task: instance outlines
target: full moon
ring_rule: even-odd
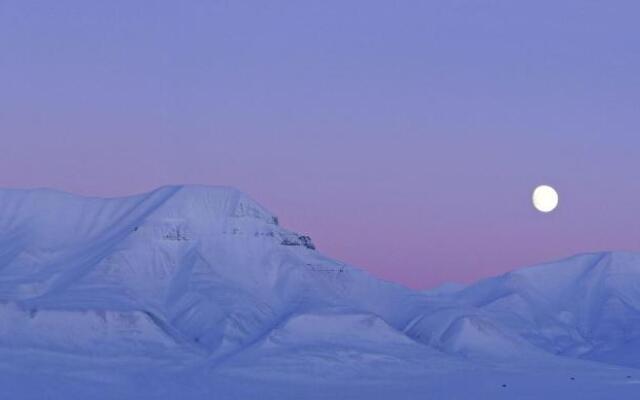
[[[534,207],[539,211],[545,213],[551,212],[556,208],[558,204],[559,198],[558,194],[556,190],[550,186],[546,185],[542,185],[535,188],[533,192],[532,199]]]

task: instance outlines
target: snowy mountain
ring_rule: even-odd
[[[578,371],[591,377],[582,397],[614,392],[620,398],[629,398],[640,371],[623,368],[640,366],[640,255],[621,253],[591,254],[513,272],[465,287],[455,286],[419,292],[382,280],[320,254],[309,237],[282,228],[274,215],[238,190],[220,187],[172,186],[141,195],[116,199],[87,198],[50,190],[0,190],[0,372],[0,388],[18,398],[39,398],[43,390],[58,398],[205,398],[215,391],[219,398],[292,398],[389,398],[402,393],[409,399],[428,391],[442,398],[475,398],[480,392],[492,398],[514,398],[514,389],[496,380],[516,381],[523,391],[577,392],[567,377],[547,387],[532,388],[531,382],[542,377],[553,380],[549,371]],[[455,380],[463,376],[471,385],[462,387]]]
[[[1,213],[0,218],[0,298],[3,302],[2,316],[11,322],[0,334],[0,341],[50,349],[109,352],[146,352],[150,349],[192,351],[215,357],[242,349],[247,345],[268,336],[273,329],[298,314],[338,307],[382,316],[396,328],[401,328],[408,318],[407,312],[396,314],[395,309],[414,293],[397,285],[378,281],[362,272],[327,258],[316,252],[310,238],[279,227],[277,218],[237,190],[225,188],[188,187],[166,187],[145,195],[109,200],[77,197],[53,191],[23,191],[7,190],[0,192]]]
[[[537,347],[554,354],[608,361],[612,363],[628,364],[640,367],[640,348],[637,343],[640,338],[640,254],[626,253],[596,253],[577,256],[561,261],[524,269],[495,278],[487,279],[460,292],[456,297],[456,302],[466,307],[473,307],[478,314],[495,321]],[[619,352],[636,354],[629,360],[624,360],[613,355]]]

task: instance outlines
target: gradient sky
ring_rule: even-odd
[[[467,282],[521,266],[588,251],[611,249],[640,250],[640,1],[271,1],[68,1],[0,0],[0,187],[52,187],[84,194],[112,196],[143,192],[164,184],[193,183],[238,186],[278,215],[285,226],[311,235],[321,251],[369,270],[376,275],[421,289],[447,281]],[[532,189],[539,183],[553,184],[561,194],[560,208],[548,215],[536,213],[529,202]]]

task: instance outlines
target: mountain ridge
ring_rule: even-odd
[[[379,279],[357,268],[330,258],[317,251],[310,238],[282,227],[275,215],[239,190],[227,187],[169,186],[144,194],[119,198],[102,199],[46,190],[0,190],[0,322],[0,351],[8,348],[86,357],[134,356],[152,360],[171,360],[214,370],[252,371],[252,364],[271,371],[291,371],[291,364],[310,363],[328,376],[375,375],[376,368],[395,373],[399,365],[411,365],[418,375],[432,361],[448,366],[505,363],[545,364],[566,363],[604,363],[608,369],[618,365],[640,368],[640,253],[626,252],[587,253],[486,278],[475,283],[422,292]]]

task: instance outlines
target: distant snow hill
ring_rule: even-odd
[[[124,399],[159,398],[272,399],[481,398],[498,399],[537,398],[628,399],[640,397],[640,272],[640,255],[631,253],[599,253],[582,255],[484,280],[466,287],[455,286],[420,292],[374,278],[362,271],[318,253],[310,238],[282,228],[274,215],[238,190],[221,187],[173,186],[136,196],[114,199],[87,198],[50,190],[0,190],[0,392],[13,399]]]

